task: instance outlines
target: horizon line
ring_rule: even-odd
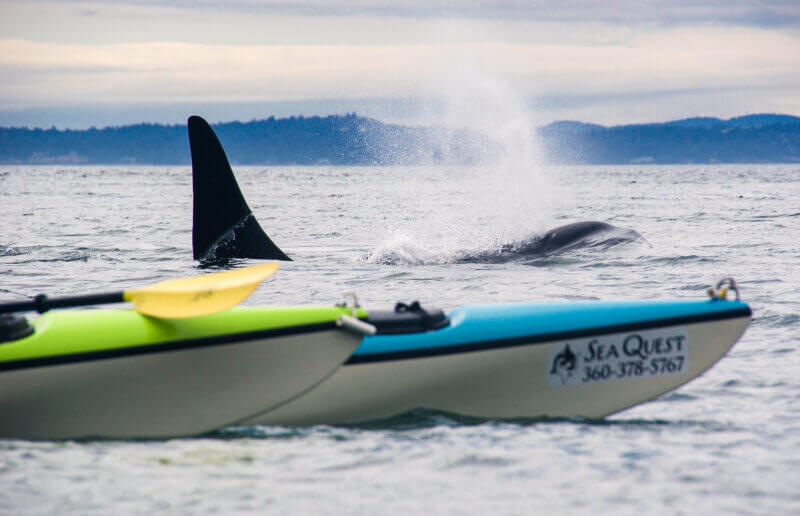
[[[693,120],[716,120],[724,122],[750,117],[763,116],[772,116],[793,118],[800,122],[800,116],[786,113],[770,112],[753,112],[726,118],[722,118],[718,116],[698,115],[667,120],[646,122],[635,122],[610,125],[573,119],[563,119],[536,126],[537,130],[558,124],[572,123],[608,129],[622,127],[661,125]],[[386,121],[376,116],[365,114],[359,114],[356,110],[343,113],[316,114],[308,115],[300,113],[291,115],[281,116],[274,114],[264,118],[252,118],[248,120],[236,119],[232,120],[209,122],[210,125],[215,126],[230,124],[247,124],[268,121],[272,119],[277,120],[342,117],[354,117],[377,121],[389,125],[408,127],[429,127],[437,125],[421,123],[415,124]],[[65,132],[80,132],[94,130],[116,129],[136,126],[181,127],[187,123],[169,123],[142,121],[132,123],[98,126],[93,125],[85,128],[77,128],[65,127],[60,129],[54,124],[49,127],[39,126],[20,126],[16,125],[0,126],[0,129],[35,130]],[[193,116],[196,114],[188,114],[186,118]]]

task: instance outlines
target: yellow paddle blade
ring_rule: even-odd
[[[143,314],[161,318],[179,318],[199,316],[220,312],[236,306],[250,296],[260,282],[274,274],[280,266],[276,261],[265,264],[198,276],[163,281],[147,287],[125,291],[123,299],[133,303],[135,310]]]

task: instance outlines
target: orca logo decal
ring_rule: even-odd
[[[560,379],[562,385],[566,385],[577,366],[577,358],[574,353],[570,350],[569,344],[566,344],[564,349],[554,357],[549,375],[557,375]]]

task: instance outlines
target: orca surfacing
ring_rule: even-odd
[[[188,118],[189,135],[192,159],[194,199],[193,204],[193,250],[195,259],[205,262],[224,261],[233,258],[256,258],[278,260],[292,260],[274,244],[261,227],[246,202],[237,183],[223,148],[213,130],[205,120],[198,116]],[[505,245],[498,250],[465,254],[455,261],[463,263],[502,263],[514,260],[545,257],[580,248],[607,248],[643,238],[635,230],[617,227],[601,221],[580,221],[555,228],[522,241]]]
[[[461,263],[503,263],[515,260],[536,259],[552,256],[572,250],[590,248],[607,249],[619,245],[644,239],[639,233],[632,229],[612,225],[608,223],[597,221],[579,221],[554,228],[542,233],[517,242],[505,244],[498,250],[473,253],[469,253],[459,258]]]
[[[199,116],[192,116],[187,120],[192,161],[193,181],[193,226],[192,237],[194,259],[205,262],[222,261],[232,258],[256,258],[291,261],[289,257],[275,245],[262,229],[242,195],[222,146],[209,124]]]

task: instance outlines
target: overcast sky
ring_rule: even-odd
[[[178,0],[58,1],[0,0],[0,125],[79,127],[123,124],[143,121],[179,123],[194,112],[215,120],[251,119],[294,114],[324,114],[356,111],[386,120],[414,123],[445,121],[456,111],[473,110],[479,114],[498,109],[529,109],[539,125],[563,118],[606,124],[658,121],[694,116],[728,117],[757,112],[777,112],[800,115],[800,1],[557,1],[336,1]]]

